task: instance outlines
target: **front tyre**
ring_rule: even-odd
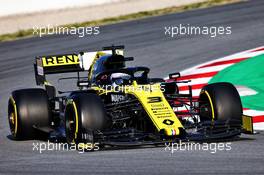
[[[242,105],[240,97],[238,92],[234,86],[230,83],[222,82],[210,84],[202,88],[199,98],[200,118],[201,123],[212,123],[212,128],[215,129],[219,126],[219,128],[225,128],[224,132],[228,132],[227,129],[232,128],[238,131],[241,129],[242,123]]]
[[[76,144],[84,142],[88,142],[93,143],[94,141],[93,135],[93,131],[97,130],[101,130],[107,128],[109,121],[107,117],[103,102],[100,97],[95,94],[77,93],[72,95],[67,101],[65,112],[65,121],[66,139],[68,143],[76,143]]]

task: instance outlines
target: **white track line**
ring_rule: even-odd
[[[259,116],[264,115],[264,111],[250,110],[243,110],[243,112],[245,115],[254,116]]]
[[[178,86],[181,87],[190,85],[203,84],[208,83],[211,78],[212,77],[208,78],[204,78],[190,79],[192,81],[188,83],[179,83]]]
[[[193,97],[194,96],[199,96],[201,90],[199,89],[195,89],[197,90],[192,90]],[[183,91],[180,91],[180,94],[189,94],[189,91],[187,90]]]
[[[264,122],[260,122],[262,123],[253,123],[253,126],[254,130],[263,130],[264,126]]]
[[[204,73],[208,73],[217,71],[217,72],[230,66],[234,64],[233,63],[231,64],[227,64],[214,66],[202,68],[196,69],[187,70],[182,72],[181,74],[182,76],[195,74]]]

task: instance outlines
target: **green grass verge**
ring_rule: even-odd
[[[208,1],[182,6],[176,7],[172,7],[161,9],[149,11],[144,11],[136,13],[114,17],[91,21],[81,23],[77,23],[65,25],[61,25],[64,27],[76,27],[97,26],[111,24],[132,20],[140,19],[149,17],[162,15],[180,12],[196,9],[207,8],[209,7],[222,5],[239,2],[242,0],[208,0]],[[0,35],[0,41],[6,41],[29,37],[33,36],[33,29],[29,29],[25,30],[21,30],[17,32],[9,34]]]
[[[255,94],[257,95],[243,96],[241,97],[242,103],[244,108],[248,108],[256,110],[260,110],[263,111],[264,109],[264,83],[263,79],[264,73],[263,65],[264,61],[264,54],[258,56],[247,59],[222,70],[209,81],[209,85],[210,83],[223,82],[229,82],[235,85],[244,86],[254,90],[259,93]]]

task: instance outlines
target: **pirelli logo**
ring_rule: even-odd
[[[70,65],[79,64],[79,59],[77,55],[73,55],[73,54],[71,55],[66,55],[56,56],[42,57],[43,67],[55,66]]]

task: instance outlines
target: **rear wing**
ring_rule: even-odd
[[[34,63],[34,67],[36,83],[38,85],[42,85],[47,83],[46,79],[46,75],[49,74],[54,74],[72,72],[80,72],[89,70],[90,68],[97,59],[104,55],[109,54],[113,54],[123,55],[123,48],[119,49],[98,51],[94,52],[82,52],[79,54],[74,54],[76,53],[70,54],[56,55],[42,56],[36,57],[36,62]]]
[[[39,85],[43,85],[46,81],[45,75],[50,74],[58,73],[71,72],[78,72],[82,71],[82,69],[79,64],[79,59],[77,54],[66,54],[64,55],[56,55],[44,56],[36,57],[36,61],[34,65],[35,74],[36,84]]]

